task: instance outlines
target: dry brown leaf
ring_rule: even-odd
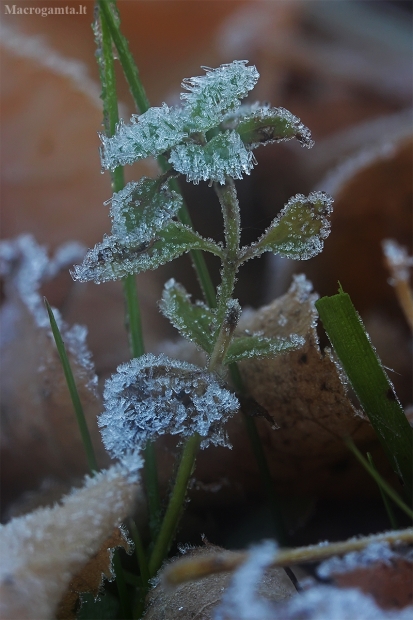
[[[8,620],[47,620],[55,617],[55,610],[71,579],[100,548],[112,530],[133,510],[138,492],[136,471],[117,465],[86,480],[84,487],[63,498],[62,504],[51,508],[44,508],[13,520],[0,528],[0,542],[2,562],[0,571],[1,609],[0,616]],[[140,461],[133,465],[140,468]]]
[[[261,331],[267,336],[287,336],[293,332],[305,338],[305,344],[299,350],[270,359],[255,359],[240,363],[240,369],[248,393],[265,408],[273,419],[277,430],[271,430],[268,424],[260,423],[260,432],[269,457],[269,464],[278,486],[288,493],[293,488],[295,493],[330,492],[335,485],[340,485],[340,493],[346,476],[345,467],[348,451],[341,439],[349,434],[357,444],[374,440],[374,432],[368,420],[352,405],[335,363],[320,351],[316,332],[317,314],[314,305],[317,295],[311,292],[311,284],[302,276],[298,276],[287,294],[255,312],[243,321],[242,327],[252,332]],[[344,460],[344,471],[339,466]]]
[[[174,620],[178,618],[184,620],[211,620],[214,610],[218,605],[231,580],[231,573],[220,573],[222,574],[211,575],[199,581],[182,584],[173,589],[164,585],[162,581],[150,592],[148,599],[148,609],[144,619],[153,620]],[[296,593],[295,588],[284,570],[279,568],[270,568],[262,580],[258,589],[259,596],[273,602],[285,601]],[[185,552],[185,557],[195,559],[215,553],[218,558],[224,549],[207,543],[204,547],[189,550]],[[162,580],[163,570],[172,566],[169,564],[159,573],[158,577]],[[232,552],[226,552],[229,556]]]
[[[91,593],[96,597],[103,583],[104,577],[110,581],[114,578],[114,573],[112,564],[114,549],[122,547],[130,554],[131,548],[130,541],[127,539],[125,531],[121,528],[116,527],[109,537],[104,542],[97,553],[84,565],[80,572],[76,574],[69,584],[67,591],[63,598],[60,602],[56,614],[57,620],[75,620],[78,606],[79,596],[82,593]]]
[[[54,259],[49,259],[44,249],[37,245],[33,238],[27,235],[10,242],[5,241],[0,245],[1,269],[5,282],[6,299],[1,308],[3,336],[1,346],[1,382],[2,404],[1,477],[4,509],[7,503],[23,491],[36,489],[46,475],[67,481],[86,472],[87,466],[84,449],[66,382],[40,291],[43,282],[49,281],[79,253],[79,247],[66,245],[66,258],[57,252]],[[101,465],[108,462],[97,428],[96,417],[101,407],[93,365],[85,342],[86,330],[79,326],[70,327],[61,321],[61,329],[96,452]]]

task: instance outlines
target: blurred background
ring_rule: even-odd
[[[338,279],[354,301],[385,364],[395,371],[391,375],[404,406],[411,403],[411,337],[383,264],[381,239],[392,237],[411,251],[412,161],[412,3],[403,1],[185,0],[120,0],[118,4],[124,34],[128,39],[152,105],[178,104],[181,79],[201,73],[200,65],[213,67],[237,59],[248,59],[262,75],[250,98],[287,108],[311,129],[316,144],[310,152],[293,142],[268,146],[255,152],[259,164],[250,176],[238,183],[245,244],[256,239],[292,195],[322,188],[336,198],[331,232],[322,255],[304,264],[269,257],[247,263],[240,275],[237,294],[242,304],[258,307],[288,290],[292,272],[306,272],[320,295],[336,293]],[[100,172],[98,131],[102,131],[102,114],[92,29],[94,3],[89,0],[54,2],[18,2],[15,7],[85,6],[83,15],[9,15],[1,1],[1,233],[4,240],[28,232],[53,252],[62,243],[74,239],[91,248],[111,228],[105,201],[111,197],[110,176]],[[78,322],[89,327],[88,341],[100,381],[130,356],[124,328],[121,284],[74,284],[66,271],[41,289],[69,323]],[[164,283],[174,272],[196,298],[200,293],[188,259],[184,258],[153,273],[138,275],[147,350],[157,351],[163,339],[175,335],[167,322],[154,309]],[[218,203],[206,185],[182,186],[197,230],[218,239],[222,229]],[[34,415],[32,402],[18,403],[12,393],[21,392],[21,375],[25,361],[24,348],[14,367],[5,368],[7,386],[5,408],[9,426],[18,407],[20,419]],[[5,467],[7,498],[36,487],[51,465],[45,461],[38,471],[30,459],[31,445],[29,439],[23,457],[35,468],[29,482],[25,473],[13,478],[13,465]],[[120,69],[118,83],[121,116],[127,120],[135,111]],[[127,168],[127,180],[156,174],[155,163],[149,161]],[[3,440],[7,463],[12,463],[19,432],[14,429]],[[78,459],[74,452],[65,463],[68,471]],[[211,263],[215,283],[219,282],[216,263]],[[7,303],[7,282],[3,291],[3,304]]]

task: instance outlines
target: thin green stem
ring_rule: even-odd
[[[412,519],[413,519],[413,511],[408,507],[394,490],[380,475],[375,468],[371,466],[369,462],[365,459],[354,443],[350,438],[344,441],[348,447],[371,476],[388,496],[389,496],[396,505]]]
[[[92,474],[98,471],[98,467],[90,435],[74,377],[63,340],[52,310],[46,298],[43,299],[48,313],[52,331],[65,376],[70,395],[73,405],[86,456],[89,468]]]
[[[135,551],[138,563],[140,570],[140,574],[143,584],[147,583],[149,579],[149,574],[148,565],[141,537],[138,529],[134,520],[131,517],[129,520],[129,527],[135,547]]]
[[[117,50],[120,62],[132,96],[138,111],[142,114],[148,110],[150,106],[149,100],[147,96],[139,75],[139,71],[130,51],[128,42],[124,36],[120,33],[120,23],[118,17],[111,8],[110,4],[116,4],[106,0],[99,0],[99,6],[101,11],[104,16],[112,38]],[[213,308],[216,304],[215,291],[202,251],[198,250],[191,250],[190,255],[205,299],[209,306]],[[183,204],[179,212],[179,219],[186,225],[192,228],[192,223],[186,203],[183,200]],[[170,167],[165,157],[159,155],[158,160],[160,168],[164,172]],[[171,186],[177,193],[182,193],[176,180],[170,180]]]
[[[116,130],[116,126],[119,121],[115,71],[112,44],[112,38],[115,31],[119,33],[118,42],[124,52],[123,38],[120,34],[118,26],[114,29],[115,17],[107,1],[100,0],[101,51],[99,67],[102,84],[102,97],[104,104],[104,119],[107,136],[112,136]],[[132,274],[123,279],[123,285],[126,304],[126,319],[132,357],[139,357],[145,353],[139,302],[136,281]],[[159,517],[160,505],[159,489],[155,451],[153,446],[148,442],[145,452],[145,461],[146,483],[148,491],[148,500],[150,516],[150,522],[156,522]],[[117,167],[112,174],[112,185],[114,193],[120,191],[125,185],[123,167]],[[138,92],[135,88],[134,94],[138,97]]]
[[[196,457],[201,441],[200,435],[196,433],[188,439],[184,447],[171,496],[161,527],[160,531],[151,555],[149,563],[149,572],[152,578],[159,569],[168,552],[173,540],[183,508],[188,485],[189,481],[194,469]]]
[[[275,535],[280,545],[287,545],[288,537],[280,507],[280,502],[274,488],[274,484],[260,437],[258,433],[254,419],[243,413],[244,420],[252,451],[256,460],[264,490],[271,513],[274,527]],[[237,364],[233,362],[230,366],[231,377],[236,390],[240,395],[245,394],[245,386]]]
[[[398,524],[391,505],[387,496],[380,485],[378,485],[379,490],[383,503],[391,525],[392,529],[398,529]],[[373,469],[378,473],[376,468],[371,454],[367,451],[367,457],[368,461]]]
[[[119,551],[120,550],[116,549],[113,556],[113,562],[116,578],[116,584],[118,592],[121,608],[121,615],[123,619],[132,618],[132,611],[130,607],[128,591],[126,583],[124,578],[122,565],[120,560]]]

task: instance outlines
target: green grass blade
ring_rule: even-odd
[[[113,135],[119,120],[115,72],[112,44],[111,25],[115,19],[112,11],[107,2],[99,1],[100,15],[101,39],[96,42],[101,45],[99,66],[102,85],[102,96],[104,108],[104,120],[107,136]],[[127,319],[131,353],[133,357],[139,357],[145,353],[139,302],[136,281],[132,274],[123,279],[124,292],[127,309]],[[153,446],[147,445],[145,452],[145,466],[149,508],[152,520],[157,520],[160,508],[160,501],[156,460]],[[112,185],[114,192],[120,191],[125,186],[123,167],[117,167],[112,175]]]
[[[383,491],[382,487],[378,483],[378,487],[382,498],[383,503],[389,519],[392,529],[398,529],[398,523],[393,511],[392,507],[385,492]],[[368,451],[367,454],[367,458],[371,467],[376,471],[377,475],[378,473],[374,463],[372,456]]]
[[[402,407],[396,396],[392,385],[383,368],[380,361],[369,340],[362,322],[353,305],[349,296],[340,288],[339,294],[329,297],[323,297],[316,302],[316,307],[331,343],[357,396],[372,425],[376,432],[394,470],[403,483],[405,493],[411,503],[413,495],[413,430],[410,426]]]
[[[54,338],[63,369],[72,402],[85,451],[89,468],[92,474],[98,471],[98,467],[89,431],[87,425],[79,395],[64,343],[62,338],[52,310],[46,298],[43,299],[48,313],[51,327]]]
[[[380,487],[405,514],[411,519],[413,520],[413,512],[403,501],[396,492],[380,475],[377,471],[363,456],[351,439],[344,440],[348,447],[367,471]]]
[[[111,36],[116,47],[121,65],[131,93],[138,111],[142,114],[148,110],[151,106],[140,78],[138,69],[129,48],[128,40],[122,35],[120,28],[120,23],[117,17],[116,3],[111,0],[99,0],[99,7],[109,30]],[[210,307],[216,307],[216,299],[215,290],[203,255],[200,250],[191,250],[190,255],[202,290],[206,301]],[[179,220],[192,228],[192,223],[185,200],[179,212]],[[166,159],[160,155],[158,162],[161,169],[164,172],[170,167]],[[179,193],[182,193],[176,180],[171,180],[171,187]]]

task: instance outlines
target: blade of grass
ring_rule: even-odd
[[[116,584],[118,592],[120,602],[121,606],[121,616],[123,620],[131,619],[133,617],[131,607],[129,594],[125,579],[123,574],[123,570],[118,549],[115,549],[113,557],[113,563],[115,571],[116,577]]]
[[[369,462],[365,459],[352,440],[348,438],[344,441],[348,447],[353,453],[359,461],[381,488],[403,512],[413,519],[413,511],[408,507],[394,490],[380,475],[375,468],[371,466]]]
[[[379,490],[382,498],[383,503],[389,519],[392,529],[398,529],[398,524],[391,505],[389,501],[387,496],[380,485],[378,485]],[[372,456],[368,451],[367,453],[367,458],[371,466],[376,472],[379,475],[374,463]]]
[[[121,65],[131,93],[138,111],[142,114],[148,110],[151,106],[140,78],[138,69],[130,51],[127,39],[121,34],[120,27],[120,23],[115,2],[111,0],[99,0],[99,7],[109,29],[113,42],[116,47]],[[215,292],[203,254],[200,250],[191,250],[190,255],[196,271],[200,285],[206,301],[210,307],[216,307],[216,299]],[[179,214],[179,220],[192,228],[192,223],[185,200]],[[164,172],[170,167],[165,157],[159,156],[158,161],[161,170]],[[179,193],[182,193],[176,180],[171,180],[171,187]]]
[[[362,322],[354,307],[348,294],[344,293],[340,285],[339,293],[331,297],[323,297],[316,302],[316,306],[328,337],[361,404],[378,436],[394,470],[401,480],[405,494],[411,504],[413,497],[413,431],[395,394],[393,387],[382,366],[379,359],[370,342]]]
[[[112,12],[106,2],[100,2],[100,33],[97,31],[97,44],[101,46],[99,58],[99,67],[102,86],[102,95],[104,111],[104,122],[107,135],[112,136],[116,130],[116,126],[119,121],[115,71],[113,54],[111,33],[107,17],[114,19]],[[127,308],[127,319],[132,357],[137,357],[144,354],[144,345],[138,295],[136,283],[134,276],[130,275],[124,279],[123,284]],[[160,504],[156,458],[153,445],[148,443],[145,450],[145,462],[146,482],[148,490],[148,500],[151,522],[155,523],[159,520]],[[120,191],[125,185],[123,167],[117,167],[112,174],[112,185],[114,193]]]
[[[47,310],[53,335],[61,362],[75,413],[86,455],[89,468],[92,474],[99,471],[89,431],[87,425],[79,395],[64,343],[52,310],[46,298],[43,299]]]

